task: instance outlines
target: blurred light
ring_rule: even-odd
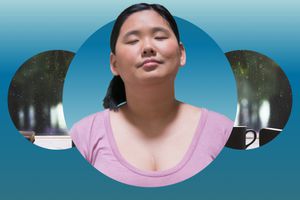
[[[240,105],[238,102],[237,106],[237,110],[235,119],[234,126],[238,126],[239,125],[239,121],[240,109]]]
[[[53,127],[57,127],[57,126],[62,129],[67,129],[66,124],[64,116],[62,103],[58,103],[56,106],[52,106],[50,110],[50,114],[51,126]]]
[[[59,127],[64,128],[62,129],[66,129],[67,128],[66,123],[64,116],[63,107],[62,103],[58,103],[60,104],[57,104],[57,114]]]
[[[29,123],[31,128],[33,128],[34,127],[36,122],[35,123],[35,119],[34,106],[32,105],[30,105],[29,110]]]
[[[265,100],[263,100],[260,106],[259,113],[259,115],[261,123],[261,127],[264,128],[264,127],[268,127],[268,124],[270,116],[270,105],[269,101]]]
[[[19,121],[20,125],[19,129],[20,127],[22,129],[24,126],[24,113],[23,109],[20,109],[18,113]]]

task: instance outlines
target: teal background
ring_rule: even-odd
[[[88,1],[80,2],[51,0],[53,1],[0,1],[0,125],[1,129],[0,150],[0,199],[101,199],[222,199],[298,199],[300,195],[299,187],[300,173],[299,144],[300,140],[298,128],[299,124],[299,112],[300,64],[299,60],[300,44],[300,2],[296,0],[274,1],[269,0],[263,1],[256,0],[248,1],[229,0],[225,1],[154,1],[165,5],[174,15],[189,21],[198,26],[212,37],[224,52],[241,49],[252,50],[259,52],[271,58],[282,67],[290,81],[293,92],[293,106],[290,118],[283,132],[272,142],[260,148],[249,151],[238,151],[225,148],[214,162],[203,171],[189,180],[171,186],[159,188],[141,188],[124,185],[102,175],[85,161],[75,149],[60,151],[53,151],[37,147],[29,143],[18,133],[10,119],[7,104],[7,96],[10,80],[20,65],[30,57],[42,51],[58,49],[76,52],[87,38],[102,26],[115,19],[116,15],[126,7],[137,1]]]

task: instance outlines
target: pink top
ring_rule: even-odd
[[[86,159],[90,163],[97,169],[104,174],[120,182],[132,185],[146,187],[158,187],[173,184],[182,181],[191,177],[199,172],[215,159],[222,149],[230,135],[233,126],[233,122],[224,116],[214,112],[202,108],[202,112],[200,120],[192,141],[182,160],[175,166],[167,170],[159,171],[145,171],[138,169],[129,163],[124,159],[119,151],[114,138],[110,122],[109,111],[108,109],[91,115],[81,120],[74,125],[71,131],[71,136],[74,143],[79,151]]]

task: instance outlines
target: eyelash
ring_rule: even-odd
[[[166,36],[162,36],[160,37],[156,37],[153,39],[160,41],[167,39],[169,38]],[[137,40],[132,40],[127,42],[127,44],[132,45],[136,44],[139,40],[135,39]]]
[[[130,40],[132,41],[128,41],[127,44],[131,44],[132,45],[138,42],[138,40]]]
[[[162,37],[155,37],[156,40],[164,40],[168,38],[169,37],[164,36],[160,36]]]

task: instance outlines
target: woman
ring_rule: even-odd
[[[216,157],[224,146],[231,132],[233,122],[221,115],[205,109],[186,104],[176,100],[174,86],[175,78],[179,68],[185,65],[186,55],[184,47],[181,41],[175,20],[166,8],[157,4],[147,4],[143,3],[130,6],[120,14],[115,23],[111,35],[111,42],[110,69],[114,75],[107,92],[104,102],[105,111],[94,114],[83,119],[74,125],[71,131],[71,136],[76,146],[84,157],[96,168],[106,175],[118,181],[135,186],[154,187],[169,185],[182,181],[198,173]]]

